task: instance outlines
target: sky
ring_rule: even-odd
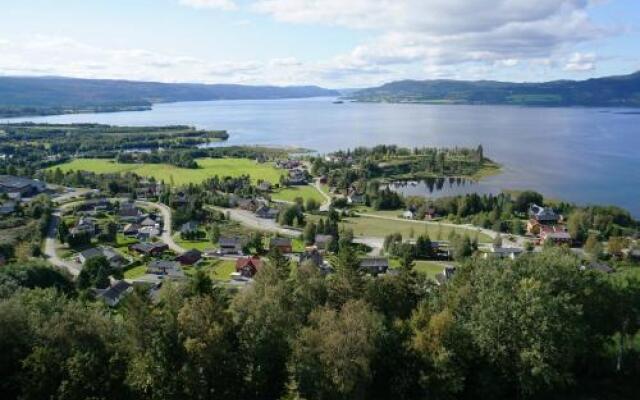
[[[42,75],[177,82],[301,85],[313,84],[331,88],[351,88],[373,86],[399,79],[490,79],[514,81],[543,81],[557,79],[580,79],[640,71],[640,0],[0,0],[0,75]]]

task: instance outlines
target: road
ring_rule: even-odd
[[[218,207],[208,207],[224,213],[229,213],[231,219],[240,223],[245,226],[253,229],[277,233],[287,236],[296,237],[300,235],[302,231],[291,228],[280,227],[275,220],[265,219],[259,218],[249,211],[238,209],[230,209]]]
[[[57,254],[56,249],[58,244],[57,235],[57,228],[61,218],[59,211],[55,211],[52,215],[49,225],[47,235],[45,242],[44,253],[50,263],[59,268],[67,270],[71,275],[75,276],[79,275],[81,269],[81,265],[74,262],[61,259]]]
[[[156,209],[161,213],[163,220],[163,230],[161,234],[161,238],[163,242],[167,244],[171,250],[178,254],[186,253],[186,249],[183,248],[176,243],[173,238],[172,225],[172,213],[170,208],[166,205],[162,203],[156,203],[144,201],[136,201],[136,204],[143,207]]]
[[[332,200],[330,196],[325,193],[322,189],[322,186],[320,182],[320,178],[316,178],[314,182],[314,185],[317,191],[325,198],[325,202],[320,206],[320,210],[321,212],[325,212],[329,210],[331,203]]]

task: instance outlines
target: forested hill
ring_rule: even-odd
[[[566,80],[537,83],[515,83],[491,81],[423,80],[425,81],[407,80],[388,83],[379,87],[364,89],[351,94],[350,98],[357,101],[386,102],[448,103],[455,104],[500,104],[554,106],[595,106],[640,107],[640,72],[628,75],[589,79],[582,81],[572,81]]]
[[[87,111],[114,111],[124,109],[144,109],[153,103],[183,101],[197,101],[216,100],[301,98],[321,96],[337,96],[338,92],[314,86],[292,86],[288,87],[266,86],[252,86],[228,84],[183,84],[113,80],[80,79],[53,77],[0,77],[0,116],[47,114]]]

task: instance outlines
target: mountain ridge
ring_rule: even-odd
[[[42,115],[97,111],[98,112],[147,109],[154,103],[160,103],[184,101],[242,100],[301,98],[324,96],[338,96],[339,92],[311,85],[297,86],[179,83],[170,83],[109,79],[87,79],[52,76],[34,77],[0,76],[0,116]]]
[[[351,94],[348,98],[355,101],[372,102],[462,104],[505,104],[531,106],[571,106],[640,107],[640,71],[625,75],[620,75],[582,80],[557,80],[545,82],[508,82],[492,80],[481,80],[471,81],[447,79],[429,80],[402,80],[390,82],[377,87],[362,89]]]

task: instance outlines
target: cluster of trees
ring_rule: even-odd
[[[441,177],[452,176],[469,176],[478,172],[488,160],[484,156],[483,148],[479,145],[477,149],[461,148],[441,149],[428,147],[411,149],[403,148],[393,145],[381,145],[371,148],[361,148],[333,153],[330,160],[320,157],[312,158],[311,174],[327,176],[329,185],[343,191],[349,189],[355,181],[380,178],[397,179],[417,179],[437,176]]]
[[[17,205],[16,215],[9,217],[4,217],[0,219],[0,255],[7,259],[17,259],[23,261],[33,257],[40,256],[42,241],[46,235],[52,211],[52,206],[48,197],[44,195],[40,195],[35,198],[26,206]]]
[[[0,395],[4,398],[30,398],[243,399],[431,399],[520,398],[578,399],[587,393],[592,398],[628,399],[634,396],[640,367],[638,350],[630,339],[640,330],[640,281],[629,279],[621,283],[595,271],[579,271],[579,262],[570,252],[558,249],[527,255],[512,262],[470,260],[458,268],[452,280],[439,288],[411,270],[410,263],[397,274],[372,278],[360,274],[358,256],[351,246],[342,245],[333,261],[336,273],[324,278],[316,268],[304,264],[292,274],[287,259],[272,253],[252,285],[236,294],[219,288],[200,272],[184,285],[165,283],[157,302],[152,302],[145,290],[138,289],[120,304],[117,314],[77,293],[68,281],[55,272],[23,266],[0,270]]]

